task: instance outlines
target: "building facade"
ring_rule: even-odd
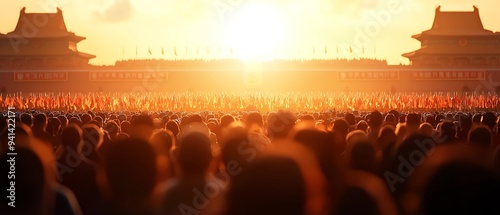
[[[62,11],[58,8],[56,13],[26,13],[25,8],[23,8],[20,13],[19,19],[15,30],[4,35],[0,35],[0,69],[55,69],[78,68],[88,67],[88,61],[96,56],[79,52],[76,45],[85,38],[68,31],[65,24]]]

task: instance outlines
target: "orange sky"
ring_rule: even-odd
[[[175,58],[179,59],[228,57],[273,59],[278,58],[357,58],[361,57],[387,59],[390,64],[409,63],[401,54],[417,49],[420,44],[410,36],[431,28],[436,6],[442,5],[442,10],[472,10],[472,5],[478,5],[485,28],[494,31],[500,31],[497,12],[500,7],[500,1],[488,0],[302,0],[22,0],[16,1],[0,0],[0,33],[6,33],[14,30],[21,7],[27,7],[27,12],[55,12],[55,6],[62,8],[68,29],[88,39],[79,44],[79,50],[97,55],[90,63],[97,64],[112,64],[117,60],[139,58]],[[385,13],[386,19],[376,18]],[[349,47],[353,48],[353,54],[349,53]],[[163,47],[165,55],[160,54]],[[335,52],[339,46],[339,55]],[[366,51],[362,55],[362,46]],[[175,57],[174,47],[178,53]],[[152,54],[147,53],[150,48]]]

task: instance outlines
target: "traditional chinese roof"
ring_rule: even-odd
[[[85,39],[85,37],[81,37],[74,34],[74,33],[67,30],[63,16],[62,12],[58,7],[56,13],[26,13],[26,8],[22,8],[19,18],[18,22],[14,31],[8,33],[7,36],[12,37],[37,38],[44,38],[67,37],[71,37],[73,42],[78,42]]]
[[[498,35],[489,30],[484,29],[482,22],[480,17],[478,8],[474,6],[474,11],[441,11],[440,6],[436,10],[435,17],[431,30],[424,31],[420,34],[414,35],[413,38],[418,39],[427,36],[487,36]]]
[[[68,31],[65,24],[62,12],[58,7],[56,13],[26,13],[26,9],[24,7],[20,12],[19,20],[14,31],[10,32],[5,35],[0,35],[0,56],[5,57],[19,57],[42,56],[76,56],[88,59],[95,58],[95,56],[77,51],[76,45],[72,48],[61,46],[55,47],[51,45],[52,41],[72,42],[77,43],[86,38],[84,37],[78,36],[73,33]],[[13,44],[8,38],[12,38],[19,43]]]
[[[485,47],[451,47],[443,49],[444,48],[428,47],[422,47],[421,49],[408,53],[403,54],[404,57],[410,58],[414,57],[418,55],[442,55],[446,56],[455,55],[500,55],[500,49],[495,47],[483,48]]]

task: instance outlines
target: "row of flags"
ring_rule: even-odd
[[[170,51],[173,51],[172,55],[179,56],[179,52],[176,46]],[[317,50],[316,47],[312,47],[312,53],[315,54],[319,54],[323,51]],[[210,47],[206,47],[205,52],[205,54],[209,55],[213,52],[212,51]],[[232,47],[227,49],[229,53],[229,54],[234,55],[235,53],[234,49]],[[166,49],[162,47],[160,50],[161,55],[164,55],[169,54],[164,50]],[[200,51],[200,48],[198,47],[195,52],[197,55],[202,54],[203,54],[203,50]],[[348,51],[348,53],[353,54],[354,50],[352,46],[349,46]],[[326,45],[323,50],[324,54],[328,54],[329,52],[328,48]],[[147,52],[149,55],[153,55],[153,52],[151,48],[148,48]],[[361,52],[364,56],[365,52],[365,48],[364,45],[361,49]],[[336,54],[340,54],[340,50],[338,45],[336,48]],[[135,52],[136,55],[139,55],[139,49],[140,48],[136,47]],[[291,48],[287,48],[287,52],[288,54],[292,53],[292,49]],[[186,56],[188,53],[188,49],[186,46],[184,53]],[[223,52],[221,48],[219,46],[218,51],[219,54]],[[373,52],[376,56],[376,47],[373,47]],[[299,54],[304,50],[300,49],[297,50]],[[125,55],[125,48],[123,48],[122,54]],[[344,50],[342,52],[344,53],[348,50]]]

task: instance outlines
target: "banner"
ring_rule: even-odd
[[[158,72],[136,71],[114,71],[110,72],[106,71],[93,71],[89,72],[89,80],[92,81],[140,81],[152,79],[161,80],[168,80],[168,72]]]
[[[415,80],[485,80],[486,76],[486,72],[484,71],[416,71],[412,72],[412,79]]]
[[[47,81],[68,81],[68,72],[40,72],[33,71],[29,72],[14,72],[14,82],[28,82]]]
[[[358,81],[362,80],[371,81],[381,81],[385,80],[390,81],[394,81],[399,80],[399,71],[340,71],[342,72],[338,72],[338,80],[343,81]]]

